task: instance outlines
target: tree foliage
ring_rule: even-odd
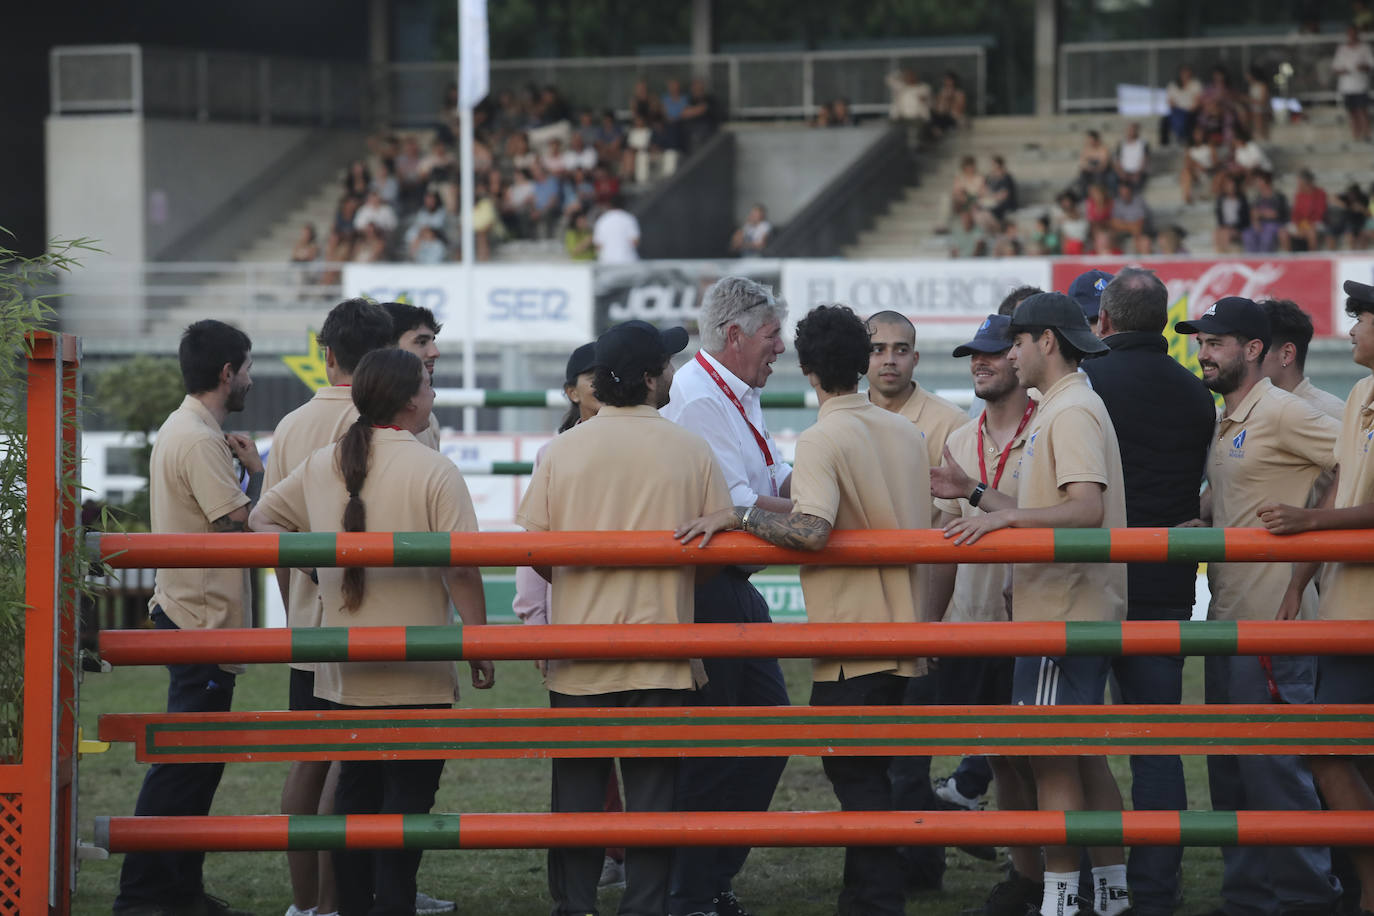
[[[95,400],[102,413],[115,420],[138,440],[136,469],[146,480],[151,453],[151,436],[182,400],[184,388],[176,359],[141,354],[102,372],[95,383]],[[141,491],[118,511],[117,517],[124,526],[147,530],[149,523],[148,488],[146,484]]]

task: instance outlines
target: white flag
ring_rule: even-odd
[[[459,0],[460,29],[461,33],[459,104],[461,108],[470,110],[487,96],[489,89],[489,55],[487,9],[486,0]]]

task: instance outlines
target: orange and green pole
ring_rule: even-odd
[[[288,815],[178,817],[96,817],[95,845],[113,852],[192,850],[217,851],[276,851],[352,849],[482,849],[731,845],[777,847],[922,845],[1221,846],[1374,846],[1374,819],[1359,811],[1134,811],[1120,812],[988,811],[974,812],[897,811],[891,812],[721,812],[532,814]]]
[[[1281,537],[1259,529],[1139,528],[1131,529],[1007,529],[991,533],[973,545],[956,546],[937,529],[834,532],[826,548],[818,552],[788,550],[736,531],[717,536],[707,548],[680,545],[669,532],[488,532],[455,534],[420,532],[165,535],[110,533],[90,536],[96,557],[115,568],[197,567],[474,566],[613,566],[822,564],[870,566],[918,563],[1197,562],[1374,562],[1374,531],[1324,531]]]

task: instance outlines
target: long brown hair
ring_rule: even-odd
[[[367,353],[360,360],[353,374],[351,396],[359,416],[335,447],[335,464],[344,481],[348,496],[341,523],[344,532],[366,531],[366,507],[360,496],[369,468],[374,424],[389,424],[407,405],[420,388],[423,365],[419,357],[405,350],[386,348]],[[353,611],[361,605],[365,584],[365,568],[349,566],[344,572],[342,589],[345,609]]]

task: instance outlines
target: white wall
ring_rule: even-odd
[[[100,115],[79,117],[49,117],[45,124],[46,160],[47,225],[50,238],[90,238],[115,261],[138,262],[146,257],[146,237],[144,231],[144,155],[142,119],[134,115]],[[90,264],[101,259],[100,255],[83,255],[83,262]]]

